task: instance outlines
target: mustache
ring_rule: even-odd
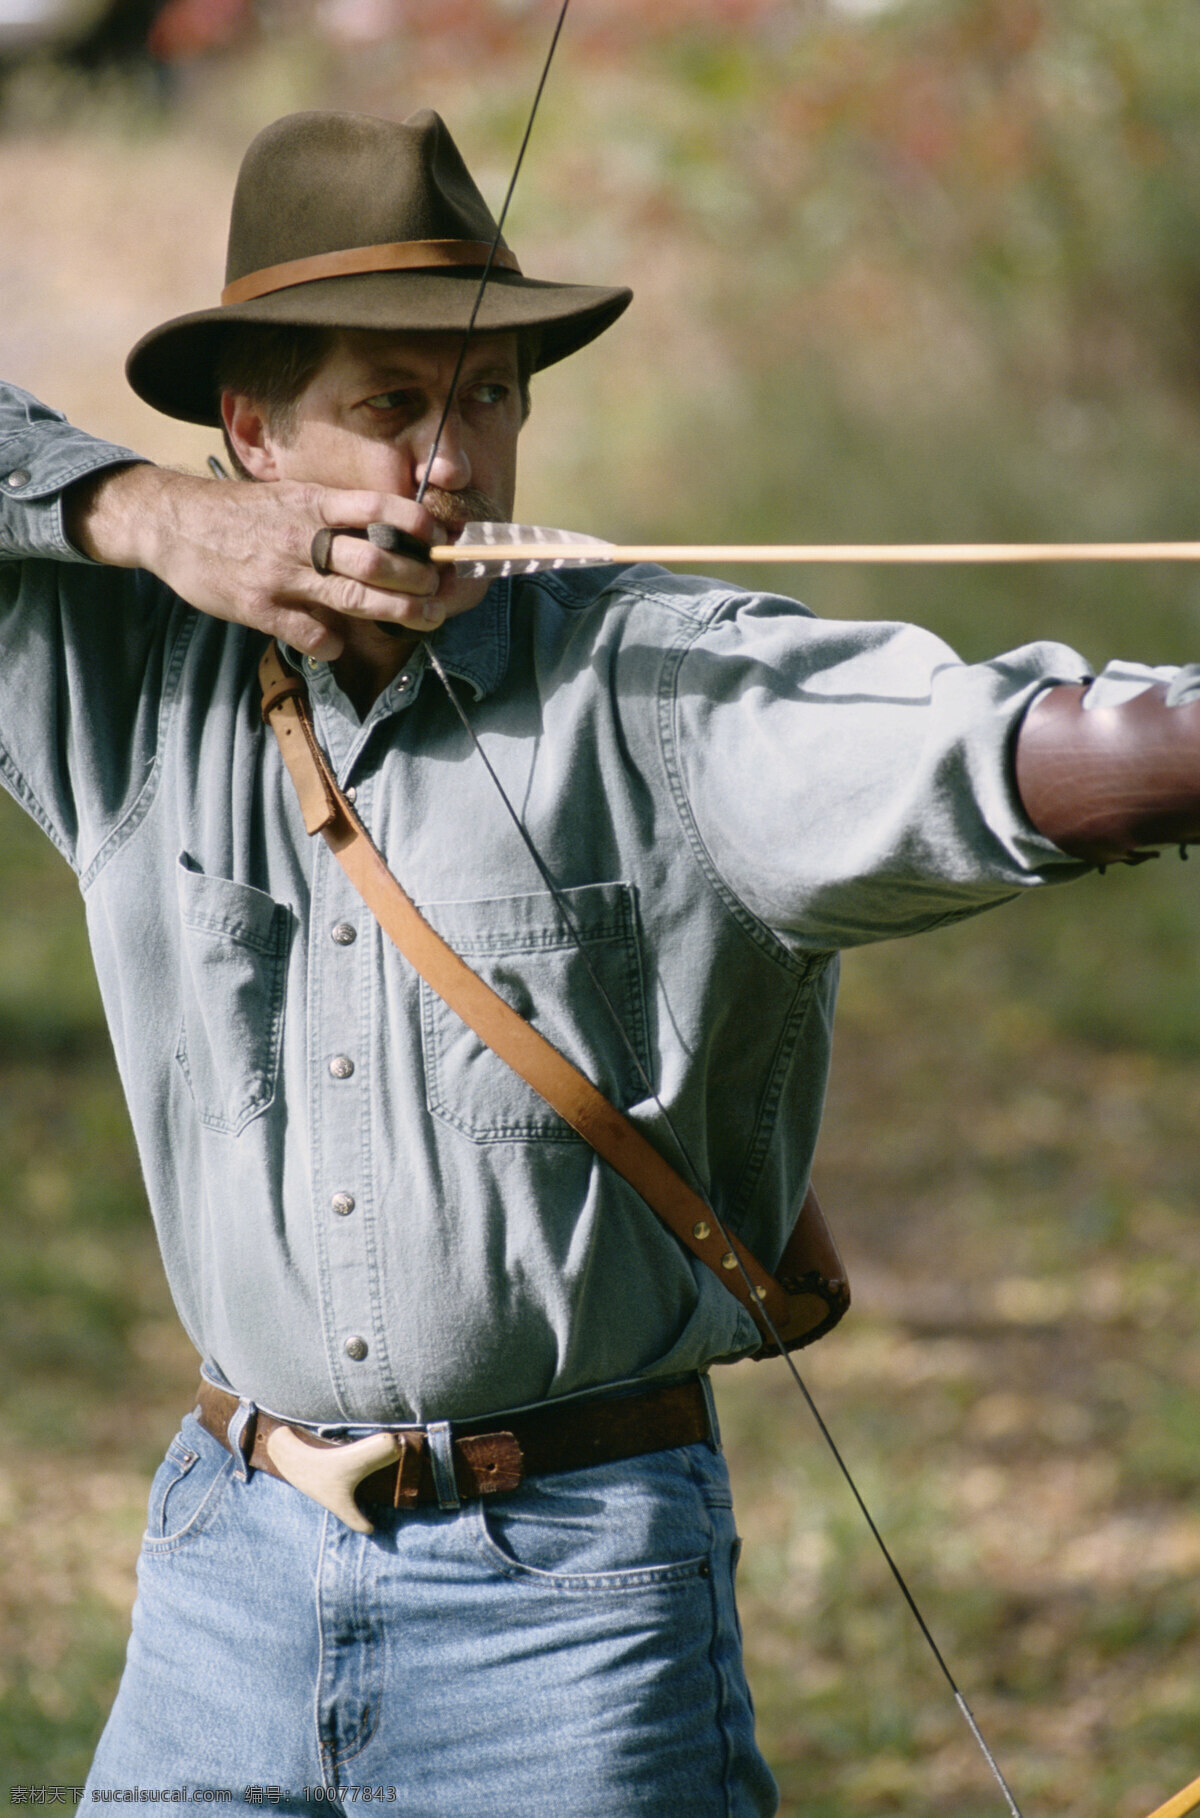
[[[468,522],[489,522],[502,520],[506,515],[487,493],[475,487],[465,487],[456,491],[447,491],[430,485],[421,501],[424,508],[440,525],[455,529]]]

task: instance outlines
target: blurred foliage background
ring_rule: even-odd
[[[523,514],[620,538],[779,540],[1192,538],[1200,485],[1200,34],[1188,0],[662,0],[576,0],[509,222],[527,271],[635,286],[635,308],[610,337],[539,379],[524,460]],[[1139,1817],[1200,1770],[1200,1517],[1197,1513],[1200,1243],[1195,1201],[1200,1009],[1196,870],[1172,857],[1039,896],[952,932],[850,956],[819,1184],[855,1281],[856,1310],[804,1369],[1027,1813]],[[80,1782],[119,1670],[147,1477],[189,1396],[195,1365],[167,1303],[84,947],[73,879],[13,808],[0,816],[0,1139],[9,1199],[0,1269],[0,1785]],[[123,387],[123,354],[147,326],[216,297],[232,177],[250,134],[289,108],[338,104],[393,115],[438,106],[498,207],[553,19],[545,0],[295,0],[294,5],[177,0],[158,10],[149,51],[83,68],[49,40],[0,70],[1,318],[6,373],[97,431],[198,468],[215,439],[153,417]],[[752,1682],[787,1818],[877,1813],[976,1818],[1003,1808],[790,1384],[773,1364],[727,1371],[719,1386],[746,1543],[742,1588]],[[1164,566],[982,571],[795,570],[771,582],[829,616],[918,618],[974,658],[1038,637],[1164,664],[1200,656],[1200,573]]]

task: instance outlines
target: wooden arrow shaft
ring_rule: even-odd
[[[1114,542],[1106,543],[1018,543],[726,545],[603,545],[591,559],[597,564],[654,562],[666,565],[721,564],[985,564],[1101,561],[1117,562],[1200,561],[1200,542]],[[435,546],[431,553],[435,562],[539,563],[550,567],[557,556],[570,565],[580,565],[588,556],[588,550],[543,542],[518,544],[456,544]]]
[[[1200,1778],[1198,1778],[1149,1815],[1149,1818],[1184,1818],[1200,1806]]]

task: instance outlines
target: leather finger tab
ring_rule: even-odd
[[[391,531],[391,527],[386,525],[374,525],[366,529],[356,526],[326,526],[316,532],[310,546],[310,555],[313,568],[318,574],[325,575],[332,573],[332,543],[334,538],[340,536],[352,537],[361,540],[368,539],[378,544],[380,540],[371,533],[377,530]],[[427,554],[427,546],[413,538],[412,542],[419,551]],[[406,533],[397,532],[401,537]]]
[[[376,522],[369,525],[366,532],[368,540],[375,546],[388,552],[428,564],[430,560],[430,545],[415,535],[386,522]]]
[[[366,536],[373,545],[389,553],[402,556],[428,564],[430,560],[430,545],[414,535],[386,522],[375,522],[367,527]],[[408,628],[379,619],[379,628],[391,637],[408,635]]]
[[[327,576],[331,571],[330,562],[332,543],[337,531],[330,527],[323,527],[315,533],[310,546],[310,557],[312,566],[318,575]]]

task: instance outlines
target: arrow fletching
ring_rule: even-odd
[[[613,545],[584,534],[556,528],[495,522],[468,522],[455,544],[433,548],[433,560],[452,560],[464,578],[504,577],[511,575],[531,575],[545,570],[602,565],[612,560]]]

